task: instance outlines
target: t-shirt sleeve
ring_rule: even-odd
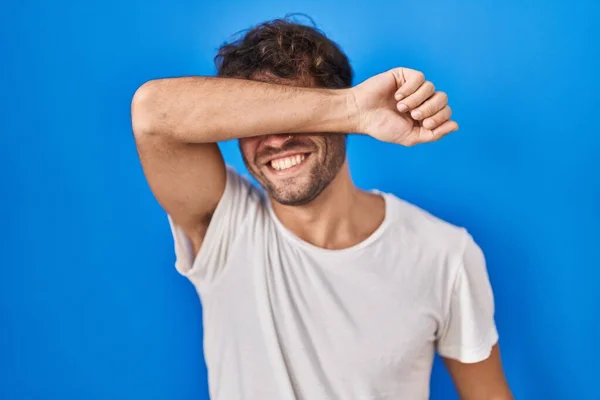
[[[185,276],[197,287],[203,287],[215,281],[222,273],[227,264],[228,255],[231,247],[239,236],[243,233],[245,227],[251,219],[255,218],[261,203],[259,193],[248,180],[240,176],[233,168],[228,166],[225,190],[213,214],[200,249],[195,255],[191,241],[182,228],[176,224],[169,214],[168,217],[174,241],[175,259],[175,266],[178,272]]]
[[[450,297],[450,302],[441,335],[438,339],[437,348],[439,354],[443,357],[457,360],[464,363],[475,363],[487,359],[491,353],[492,347],[498,342],[498,334],[494,318],[494,301],[492,289],[489,279],[484,254],[480,248],[469,234],[467,234],[460,265],[453,286]]]

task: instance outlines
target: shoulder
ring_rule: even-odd
[[[222,210],[218,210],[216,214],[220,211],[224,213],[237,211],[242,216],[247,216],[246,214],[261,208],[265,206],[264,192],[253,183],[248,175],[242,174],[233,167],[228,165],[227,167],[227,180],[225,189],[219,205]]]
[[[396,243],[402,243],[399,258],[410,260],[418,273],[426,280],[429,287],[433,287],[443,301],[443,307],[446,308],[456,283],[461,276],[467,276],[467,281],[478,282],[487,282],[487,274],[485,256],[479,246],[466,228],[449,222],[416,205],[387,193],[390,211],[392,215],[390,226],[392,233],[388,238]]]
[[[265,214],[265,201],[261,191],[251,182],[249,178],[240,174],[232,166],[227,166],[227,175],[225,189],[210,219],[202,240],[199,246],[193,244],[189,235],[169,217],[170,222],[175,242],[176,264],[177,270],[191,279],[195,285],[206,286],[216,279],[228,265],[231,251],[240,241],[247,242],[254,237],[260,237],[264,228]]]
[[[473,239],[464,227],[449,222],[437,216],[415,204],[411,203],[392,194],[385,194],[389,203],[389,209],[392,215],[392,224],[397,235],[401,235],[402,239],[417,248],[430,250],[435,253],[462,253],[467,243]]]

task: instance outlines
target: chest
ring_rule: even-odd
[[[205,303],[205,335],[213,344],[206,346],[208,363],[212,352],[215,360],[223,363],[225,352],[235,350],[246,359],[254,359],[254,365],[269,365],[273,345],[282,355],[291,375],[310,380],[313,376],[314,382],[304,382],[303,387],[325,380],[337,382],[345,388],[361,385],[376,387],[397,384],[402,376],[429,373],[433,357],[433,347],[440,320],[439,300],[427,281],[429,277],[415,270],[424,266],[412,265],[409,259],[402,260],[395,254],[380,255],[377,259],[361,256],[349,259],[313,257],[307,253],[290,251],[284,252],[265,249],[254,253],[253,257],[241,254],[233,258],[232,269]],[[368,387],[354,388],[352,393],[369,391]]]

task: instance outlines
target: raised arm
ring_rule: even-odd
[[[134,131],[149,134],[167,135],[177,141],[188,143],[210,143],[259,135],[321,132],[344,133],[351,132],[356,124],[356,113],[352,112],[353,100],[348,90],[338,90],[296,87],[240,79],[201,77],[184,77],[180,78],[154,80],[143,85],[135,94],[133,104],[133,119]]]
[[[138,89],[133,99],[131,108],[133,131],[142,165],[150,187],[160,204],[187,233],[197,252],[211,217],[224,190],[226,175],[224,162],[216,143],[224,140],[277,133],[322,132],[349,132],[353,130],[351,107],[353,99],[347,90],[333,90],[300,88],[236,79],[187,77],[150,81]]]
[[[199,249],[210,220],[224,190],[226,175],[224,162],[216,143],[223,140],[273,134],[316,133],[359,133],[368,134],[380,140],[406,145],[434,141],[459,127],[451,118],[446,95],[435,91],[433,84],[425,80],[421,72],[404,68],[397,68],[378,75],[351,89],[323,89],[288,86],[231,78],[188,77],[153,80],[140,87],[134,95],[131,108],[133,130],[143,168],[152,191],[161,205],[186,232],[192,241],[195,252]]]

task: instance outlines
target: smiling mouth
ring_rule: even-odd
[[[267,163],[268,168],[272,173],[279,174],[291,172],[299,169],[305,162],[310,156],[310,153],[299,153],[295,154],[292,154],[284,157],[278,158],[272,160]]]

